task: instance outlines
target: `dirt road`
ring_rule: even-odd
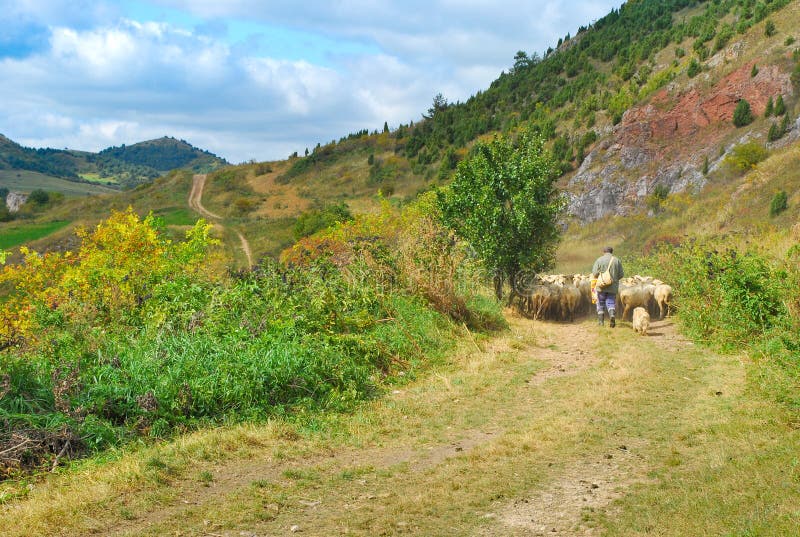
[[[54,520],[53,512],[85,513],[66,517],[53,535],[205,535],[209,536],[328,535],[512,536],[671,535],[746,535],[738,530],[764,522],[772,531],[751,534],[780,535],[799,521],[800,490],[784,471],[800,448],[800,434],[788,424],[779,407],[753,394],[746,381],[746,366],[738,356],[720,356],[681,338],[670,321],[655,322],[648,337],[637,336],[628,325],[602,330],[589,321],[572,324],[536,323],[510,316],[511,331],[457,352],[453,359],[363,407],[353,415],[325,417],[304,430],[280,423],[197,433],[145,456],[131,478],[118,477],[111,486],[98,479],[97,498],[68,508],[70,492],[58,490],[42,518]],[[52,526],[21,525],[18,535]]]
[[[221,224],[223,217],[206,209],[202,204],[202,197],[207,174],[195,174],[193,177],[192,186],[188,200],[189,207],[216,225],[223,229],[226,227]],[[243,234],[239,231],[235,230],[241,244],[241,248],[247,258],[248,267],[253,267],[253,258],[251,249],[249,243]]]

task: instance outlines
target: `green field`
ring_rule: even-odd
[[[168,226],[172,225],[179,226],[190,226],[195,224],[200,217],[187,208],[177,208],[171,207],[153,211],[154,216],[161,220],[163,224]]]
[[[111,184],[117,185],[118,183],[115,177],[102,177],[96,173],[83,173],[79,175],[83,180],[102,185]]]
[[[0,226],[0,249],[6,249],[19,246],[27,242],[37,240],[57,231],[69,225],[70,221],[52,221],[54,222],[24,224],[14,223]]]
[[[0,170],[0,187],[5,187],[12,191],[23,192],[29,192],[35,189],[42,189],[51,192],[59,192],[68,197],[74,197],[117,192],[119,191],[102,185],[75,182],[42,174],[37,172],[22,170]]]

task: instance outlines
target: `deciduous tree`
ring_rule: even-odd
[[[470,245],[485,264],[495,275],[495,289],[498,299],[502,299],[502,286],[505,278],[513,283],[521,269],[542,270],[552,265],[559,236],[557,220],[564,206],[564,200],[555,187],[556,165],[551,155],[545,151],[543,137],[528,130],[515,141],[506,136],[499,136],[488,143],[478,143],[470,157],[460,162],[453,181],[447,190],[439,191],[439,202],[445,223]]]

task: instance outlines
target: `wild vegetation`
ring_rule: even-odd
[[[729,535],[790,534],[797,525],[796,473],[800,308],[798,242],[800,147],[769,143],[784,139],[797,112],[795,100],[776,95],[769,110],[703,156],[704,189],[674,193],[664,184],[649,191],[640,210],[582,227],[562,227],[555,178],[579,165],[605,128],[620,121],[624,112],[684,73],[701,85],[714,73],[707,60],[787,2],[631,1],[541,56],[519,52],[513,67],[488,89],[464,103],[449,103],[439,94],[421,122],[376,131],[363,130],[280,162],[239,165],[210,172],[204,202],[228,226],[249,235],[265,259],[252,272],[230,269],[232,256],[216,241],[232,231],[213,231],[184,208],[192,173],[176,172],[107,200],[72,200],[48,209],[48,219],[80,212],[87,228],[49,243],[41,255],[0,252],[6,266],[0,277],[0,422],[7,426],[0,440],[5,476],[18,477],[26,468],[53,469],[66,459],[126,444],[121,461],[79,467],[30,489],[24,482],[0,490],[5,519],[19,521],[17,533],[99,531],[123,519],[132,533],[285,531],[313,511],[311,534],[330,534],[348,528],[358,534],[523,534],[530,528],[506,524],[511,514],[566,513],[609,534]],[[505,326],[498,304],[485,289],[491,275],[557,264],[560,272],[585,272],[598,254],[599,238],[616,246],[629,272],[653,273],[675,285],[675,317],[634,338],[628,330],[596,332],[579,323],[535,323],[511,317],[512,330],[487,340],[480,332]],[[549,493],[572,489],[585,483],[574,504],[546,501]],[[668,46],[670,59],[665,70],[654,72],[654,58]],[[692,345],[674,331],[676,325],[699,345]],[[602,495],[613,484],[626,496]]]
[[[412,373],[448,345],[456,328],[448,318],[478,329],[502,324],[492,303],[472,294],[475,276],[456,253],[458,247],[432,216],[433,204],[421,202],[398,216],[388,209],[380,216],[359,218],[327,235],[299,242],[282,265],[267,262],[256,271],[221,277],[209,273],[209,260],[215,241],[209,238],[209,226],[200,221],[186,233],[186,240],[174,243],[164,238],[152,216],[142,220],[132,211],[116,213],[92,231],[79,230],[80,246],[75,252],[39,254],[23,249],[25,264],[5,266],[0,283],[14,288],[0,307],[0,366],[4,373],[0,417],[7,426],[1,439],[5,473],[37,466],[59,454],[72,456],[116,445],[138,435],[158,437],[212,423],[264,419],[269,416],[348,409],[358,400],[373,396],[394,372]]]

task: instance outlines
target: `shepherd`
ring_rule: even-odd
[[[624,276],[624,271],[620,260],[613,255],[613,247],[607,246],[603,248],[603,255],[596,260],[592,269],[592,277],[597,279],[596,287],[597,293],[597,300],[596,305],[598,317],[598,325],[603,326],[605,314],[607,311],[610,321],[609,326],[614,329],[615,325],[616,297],[619,290],[619,282]]]

